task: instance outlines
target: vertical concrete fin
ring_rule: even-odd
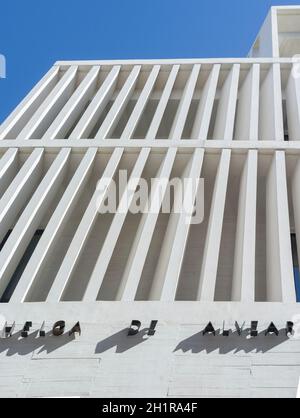
[[[290,227],[287,188],[285,157],[284,151],[276,151],[272,160],[271,166],[268,174],[266,186],[266,248],[267,252],[266,267],[267,291],[267,300],[271,302],[295,302],[296,298],[293,271],[293,265],[291,249]]]
[[[300,159],[298,158],[296,165],[295,171],[294,171],[291,182],[292,198],[294,215],[294,219],[297,245],[298,259],[299,267],[300,265],[300,196],[299,192],[300,188]]]
[[[25,301],[29,292],[37,277],[49,253],[58,241],[63,227],[72,215],[72,211],[76,205],[87,182],[92,169],[97,151],[95,148],[90,148],[85,154],[76,171],[51,217],[35,250],[27,265],[11,298],[11,301],[16,303]]]
[[[224,214],[230,163],[231,151],[227,149],[222,150],[222,151],[216,178],[215,183],[212,200],[207,231],[205,244],[197,299],[205,301],[214,301],[219,255],[222,234],[223,220]]]
[[[172,93],[173,89],[180,67],[180,65],[174,65],[171,71],[163,91],[159,102],[153,118],[147,133],[146,138],[148,140],[153,140],[155,139],[165,111],[169,100]]]
[[[191,136],[192,139],[196,139],[205,140],[207,139],[210,123],[214,102],[216,95],[217,88],[221,64],[214,64],[207,80],[204,86],[203,90],[197,111],[193,128]]]
[[[141,117],[147,103],[151,94],[158,76],[160,69],[160,65],[155,65],[152,70],[148,78],[132,113],[121,136],[121,139],[130,139],[134,132]]]
[[[257,187],[257,150],[250,150],[245,163],[240,184],[239,196],[238,213],[235,243],[234,265],[233,272],[232,297],[232,301],[255,302],[255,260],[256,226],[256,209]]]
[[[49,94],[54,87],[58,80],[59,76],[59,66],[53,66],[46,74],[30,92],[21,102],[17,107],[0,126],[0,140],[7,139],[14,139],[30,119],[38,108]]]
[[[130,99],[135,87],[141,70],[141,66],[136,65],[132,70],[127,79],[123,87],[119,93],[114,103],[105,119],[97,133],[94,139],[104,139],[108,137],[112,132],[119,120],[125,107]]]
[[[100,68],[99,66],[93,66],[78,87],[74,92],[63,108],[43,136],[43,139],[48,139],[63,138],[67,133],[80,115],[83,110],[85,105],[91,97],[95,89]]]
[[[11,182],[17,171],[18,157],[18,149],[16,148],[9,148],[0,159],[0,194],[2,195],[7,188]]]
[[[2,296],[12,275],[16,269],[28,245],[53,199],[62,183],[66,172],[68,159],[70,155],[71,149],[62,149],[54,161],[42,180],[22,213],[0,253],[0,294]]]
[[[147,256],[158,218],[160,210],[167,188],[168,181],[170,177],[177,152],[177,148],[171,148],[168,151],[160,167],[155,184],[152,186],[151,193],[148,199],[149,211],[144,213],[136,234],[134,242],[131,248],[130,253],[122,279],[118,291],[117,300],[128,301],[134,301]]]
[[[66,72],[51,92],[40,106],[26,125],[22,130],[17,137],[19,139],[40,139],[44,131],[47,129],[71,95],[74,89],[78,67],[76,66],[71,66]]]
[[[253,64],[250,69],[239,92],[239,97],[236,120],[235,140],[247,141],[245,140],[258,141],[258,131],[259,109],[259,94],[260,72],[260,64]]]
[[[260,104],[259,127],[259,140],[276,140],[283,141],[284,138],[283,125],[282,98],[281,85],[280,64],[272,64],[268,72],[266,77],[261,86],[260,93]]]
[[[107,104],[111,98],[117,83],[118,77],[120,72],[121,66],[114,66],[109,73],[94,97],[81,118],[70,135],[69,139],[75,139],[88,138],[102,112]]]
[[[288,132],[290,141],[300,141],[300,83],[299,64],[294,64],[291,70],[288,81],[286,89],[286,108],[287,112]]]
[[[217,114],[215,124],[213,136],[214,139],[222,139],[226,141],[231,141],[233,138],[235,117],[236,109],[239,80],[240,64],[233,64],[232,68],[229,73],[226,79],[222,88],[221,93]]]
[[[182,134],[193,97],[193,96],[198,78],[201,65],[196,63],[193,68],[187,82],[180,101],[179,106],[174,119],[169,138],[173,140],[177,140],[181,139]]]
[[[96,300],[99,291],[112,256],[129,209],[134,196],[135,191],[138,185],[150,153],[150,148],[143,148],[140,153],[131,174],[130,178],[122,196],[116,214],[115,214],[108,232],[95,265],[91,276],[84,296],[84,300]]]
[[[40,180],[40,178],[42,171],[42,166],[44,149],[40,148],[34,150],[25,162],[3,195],[0,201],[0,243],[8,231],[11,227],[17,216],[29,197],[30,197],[33,191]]]
[[[175,300],[176,293],[183,261],[192,219],[192,216],[195,200],[200,182],[200,178],[204,155],[204,149],[195,149],[188,174],[187,179],[193,183],[193,188],[189,189],[187,183],[184,190],[184,198],[182,212],[180,213],[172,246],[171,251],[166,270],[165,278],[161,294],[161,301],[169,302]],[[197,187],[194,187],[197,181],[198,183]]]
[[[186,199],[187,189],[186,192],[180,183],[175,188],[174,204],[169,219],[166,231],[162,245],[150,292],[149,297],[150,300],[174,300],[175,298],[186,242],[187,236],[189,230],[191,219],[183,209],[183,203],[189,205],[190,201]],[[181,177],[182,182],[188,178],[194,180],[199,178],[201,171],[204,149],[197,149],[190,159]],[[174,268],[174,275],[171,280],[171,272],[173,266]],[[175,262],[174,257],[180,257]],[[183,253],[179,253],[181,248]],[[168,273],[168,281],[166,275]],[[189,213],[189,206],[187,211]]]
[[[94,193],[82,218],[62,263],[47,297],[47,302],[59,302],[77,265],[78,261],[98,215],[99,214],[98,209],[104,201],[112,181],[119,165],[120,160],[123,154],[124,150],[123,148],[116,148],[113,153],[109,161],[99,182],[97,189]],[[104,191],[99,197],[99,190]]]

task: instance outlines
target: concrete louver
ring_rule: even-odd
[[[297,109],[297,78],[293,77],[294,64],[247,62],[210,62],[200,60],[192,65],[183,63],[166,64],[157,62],[151,66],[137,64],[131,67],[116,63],[110,66],[98,64],[84,67],[84,74],[81,66],[75,63],[66,67],[54,66],[0,127],[0,139],[42,139],[46,141],[52,139],[87,139],[93,130],[94,140],[109,139],[118,123],[122,121],[123,129],[119,139],[127,140],[131,139],[138,122],[149,119],[140,139],[152,140],[156,138],[160,127],[164,122],[171,124],[167,138],[160,139],[180,140],[193,106],[198,106],[191,121],[190,139],[206,140],[210,139],[230,141],[234,139],[238,141],[283,140],[284,128],[282,115],[283,101],[286,101],[287,117],[291,136],[297,140],[297,112],[291,112],[290,109]],[[153,104],[155,111],[151,114],[147,113],[148,103]],[[128,116],[125,109],[130,105],[133,109]],[[171,103],[178,104],[176,111],[172,110]],[[102,117],[102,124],[96,125]],[[210,127],[212,137],[208,137]]]
[[[300,114],[299,79],[294,76],[295,64],[291,61],[247,59],[243,60],[192,60],[137,62],[83,62],[57,63],[44,77],[0,127],[0,242],[0,296],[4,293],[13,277],[16,282],[10,303],[33,301],[42,276],[49,289],[43,299],[52,303],[76,299],[72,292],[84,270],[88,276],[81,300],[91,302],[98,300],[133,301],[138,299],[171,302],[181,299],[181,291],[191,286],[194,301],[215,302],[218,283],[228,289],[224,301],[245,302],[265,301],[290,303],[296,301],[290,233],[295,233],[299,244],[299,204],[298,200],[300,153],[299,144]],[[137,186],[141,177],[171,180],[176,177],[181,178],[204,179],[206,213],[201,228],[185,220],[185,214],[153,212],[142,213],[135,228],[129,211],[118,211],[106,217],[98,212],[121,169],[127,170]],[[165,183],[161,190],[157,184],[148,196],[149,205],[157,194],[160,208],[168,190]],[[25,262],[23,258],[37,229],[43,232],[32,254]],[[62,256],[58,266],[50,267],[55,251],[61,251]],[[97,184],[103,192],[101,197],[92,184]],[[231,255],[226,257],[226,246]],[[182,277],[183,266],[187,277]]]

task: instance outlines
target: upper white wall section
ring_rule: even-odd
[[[300,53],[300,6],[276,6],[271,8],[248,55],[248,56],[253,58],[262,57],[271,57],[275,58],[284,57],[291,57]]]

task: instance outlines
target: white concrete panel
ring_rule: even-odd
[[[267,279],[267,297],[268,301],[296,302],[291,248],[290,227],[287,188],[285,156],[284,152],[276,151],[274,155],[268,175],[266,187],[266,241],[267,257],[266,261]]]
[[[180,101],[179,106],[174,119],[169,138],[175,140],[181,138],[190,106],[192,101],[194,92],[198,78],[201,65],[195,65],[192,70],[183,92],[182,97]]]
[[[197,299],[203,301],[213,301],[214,299],[216,281],[219,257],[218,257],[220,249],[224,213],[230,162],[231,155],[231,151],[224,149],[222,152],[220,160],[214,188],[210,214],[205,244]]]
[[[210,123],[214,102],[216,95],[217,87],[221,65],[219,64],[215,64],[212,69],[203,89],[196,116],[191,136],[191,138],[195,139],[206,140],[207,138]]]
[[[275,14],[276,12],[274,7],[272,7],[269,12],[258,34],[256,41],[249,52],[248,56],[256,58],[259,57],[279,57],[278,42],[278,33],[276,37],[275,34],[278,30],[278,28],[274,21]]]
[[[300,261],[299,256],[300,258],[300,250],[299,252],[300,246],[300,196],[299,192],[300,188],[300,160],[298,159],[296,166],[295,171],[293,175],[291,184],[292,190],[292,197],[294,216],[294,220],[296,236],[298,255],[298,262]]]
[[[254,302],[255,296],[255,253],[256,231],[256,216],[257,182],[257,151],[250,150],[244,167],[241,179],[239,193],[239,200],[237,226],[235,242],[234,269],[233,268],[232,301],[241,301]]]
[[[189,232],[192,220],[192,216],[195,200],[200,183],[199,183],[197,189],[193,190],[192,197],[187,189],[184,192],[184,208],[183,212],[179,214],[175,234],[173,240],[174,240],[165,273],[165,277],[160,300],[169,302],[175,300],[176,292],[180,275],[182,265],[186,246]],[[200,181],[200,177],[202,168],[204,154],[204,150],[198,148],[193,155],[189,166],[189,170],[187,174],[187,178],[192,180],[193,182]]]
[[[260,64],[253,64],[247,75],[241,88],[240,87],[239,97],[236,120],[235,137],[236,140],[246,140],[257,141],[258,139],[259,106],[260,73]]]
[[[299,64],[294,64],[291,70],[288,81],[286,89],[286,106],[287,112],[288,132],[290,141],[300,141],[300,83],[299,70],[298,68]]]
[[[17,171],[18,155],[18,149],[16,148],[9,148],[1,158],[0,161],[0,195],[2,195],[4,191],[5,191],[12,180],[12,179]]]
[[[260,104],[259,127],[259,140],[263,141],[270,140],[283,141],[284,137],[283,126],[282,97],[281,84],[280,64],[272,64],[265,79],[262,84],[260,91]]]
[[[222,88],[217,114],[215,124],[213,136],[214,139],[221,139],[229,141],[233,139],[233,135],[236,109],[239,79],[240,65],[234,64],[227,77]]]

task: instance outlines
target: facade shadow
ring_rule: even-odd
[[[117,333],[103,340],[98,343],[95,350],[95,354],[103,353],[116,346],[116,353],[122,353],[134,347],[147,341],[149,338],[145,338],[150,328],[145,328],[139,331],[138,334],[129,337],[127,336],[128,332],[128,328],[125,328]]]
[[[35,351],[39,350],[38,353],[47,352],[45,353],[50,353],[72,342],[75,338],[74,334],[70,336],[66,333],[62,335],[57,337],[53,336],[51,331],[46,333],[45,337],[38,337],[38,331],[29,334],[27,338],[21,338],[21,331],[14,333],[10,338],[0,339],[0,353],[6,352],[6,356],[11,356],[18,355],[25,356]]]
[[[245,329],[241,335],[236,332],[231,331],[228,337],[221,336],[221,330],[216,330],[216,336],[208,335],[203,336],[202,331],[180,342],[175,349],[174,352],[181,351],[185,353],[189,352],[194,353],[199,353],[203,352],[210,353],[216,351],[220,354],[226,354],[231,353],[235,354],[241,352],[248,353],[252,352],[259,353],[264,353],[285,342],[289,339],[285,332],[285,329],[280,330],[279,336],[273,335],[269,335],[265,336],[265,332],[259,333],[257,337],[249,338],[250,329]]]

